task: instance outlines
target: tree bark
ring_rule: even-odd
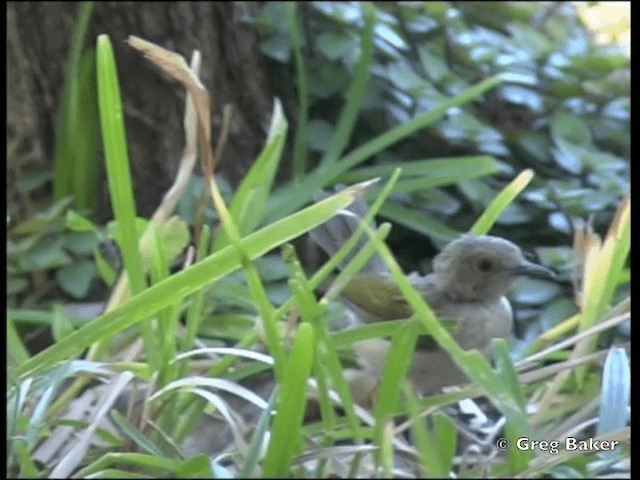
[[[172,181],[183,148],[184,136],[183,127],[184,91],[180,85],[168,79],[124,41],[133,34],[181,54],[189,61],[192,51],[197,48],[202,54],[201,78],[212,99],[212,136],[214,144],[221,127],[222,112],[225,104],[232,104],[234,113],[231,132],[223,157],[219,159],[218,172],[233,183],[237,183],[255,158],[263,144],[272,107],[273,95],[258,48],[258,33],[242,22],[259,8],[260,4],[239,2],[95,2],[84,45],[92,46],[100,33],[108,34],[113,45],[118,69],[138,214],[145,216],[151,213]],[[7,4],[8,100],[8,134],[28,139],[37,157],[46,164],[52,163],[58,112],[71,36],[78,4],[69,2],[19,2]],[[97,187],[101,190],[101,217],[109,216],[105,182]]]

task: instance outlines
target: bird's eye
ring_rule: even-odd
[[[485,273],[490,272],[493,268],[493,263],[490,259],[486,258],[482,258],[478,260],[477,265],[477,269],[481,272]]]

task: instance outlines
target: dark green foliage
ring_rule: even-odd
[[[372,77],[351,146],[355,146],[492,74],[509,73],[513,78],[474,103],[449,113],[441,122],[376,157],[375,163],[404,159],[478,153],[489,153],[504,162],[507,176],[529,167],[537,173],[535,183],[518,205],[498,221],[504,234],[525,244],[532,240],[530,232],[520,233],[520,225],[537,225],[536,244],[564,244],[568,231],[567,216],[586,216],[597,213],[596,227],[607,224],[621,196],[628,190],[629,128],[629,60],[616,47],[595,45],[571,4],[473,2],[376,4],[375,49]],[[309,148],[321,152],[343,101],[343,93],[359,57],[359,33],[364,20],[359,4],[316,2],[298,9],[304,34],[304,54],[309,73],[310,106]],[[405,200],[430,215],[448,219],[463,231],[494,195],[499,183],[495,178],[467,181],[446,191],[449,201],[424,200],[417,192]],[[283,3],[268,3],[256,22],[268,32],[261,48],[266,55],[279,62],[293,63]],[[294,76],[279,78],[292,92]]]

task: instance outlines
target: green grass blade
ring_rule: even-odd
[[[78,123],[73,136],[74,140],[74,161],[72,183],[72,190],[74,195],[76,209],[90,211],[95,208],[98,196],[98,157],[99,125],[96,84],[96,60],[95,49],[91,48],[83,56],[80,70],[79,81]]]
[[[425,216],[409,208],[394,202],[389,202],[380,208],[380,214],[396,223],[404,226],[429,237],[448,242],[458,237],[460,233],[448,227],[443,223],[439,221]]]
[[[533,170],[528,169],[523,171],[498,194],[470,229],[469,233],[480,235],[487,234],[497,219],[504,210],[529,183],[534,175]]]
[[[419,330],[417,325],[407,322],[397,329],[392,338],[379,387],[378,401],[374,414],[376,420],[374,437],[376,445],[382,447],[384,427],[396,410],[397,403],[413,357]]]
[[[269,446],[263,462],[263,475],[267,477],[283,477],[289,475],[292,462],[294,457],[303,447],[302,442],[301,428],[306,406],[306,398],[307,383],[313,363],[314,353],[314,338],[312,325],[303,322],[298,328],[294,338],[292,347],[287,360],[286,368],[281,386],[277,412],[274,418]]]
[[[7,311],[7,325],[6,329],[7,339],[7,356],[8,364],[13,367],[20,365],[27,361],[29,358],[29,354],[15,326],[11,313]]]
[[[259,224],[263,216],[266,202],[272,187],[276,171],[281,159],[288,128],[287,122],[284,116],[280,102],[275,100],[269,133],[263,149],[237,189],[229,206],[229,210],[242,235],[252,232]],[[221,231],[216,238],[213,250],[215,251],[228,244],[228,236],[225,231]]]
[[[329,184],[342,174],[376,154],[443,117],[450,108],[460,106],[473,100],[483,93],[493,88],[503,80],[499,75],[488,78],[459,94],[444,101],[429,111],[420,113],[406,123],[399,125],[359,147],[339,160],[330,168],[324,168],[320,167],[300,181],[281,189],[272,196],[268,205],[266,216],[267,220],[279,218],[298,208],[309,200],[314,192],[323,186]]]
[[[97,69],[98,91],[100,118],[111,204],[118,227],[118,232],[117,236],[125,269],[129,278],[132,293],[136,294],[144,289],[146,284],[143,273],[141,257],[139,251],[137,230],[135,225],[136,213],[131,180],[125,131],[116,64],[110,40],[107,35],[100,35],[97,42]]]
[[[135,324],[217,280],[240,267],[242,263],[237,251],[232,245],[213,254],[201,261],[141,292],[123,304],[88,323],[57,343],[44,350],[21,365],[17,371],[20,375],[32,373],[49,368],[61,360],[72,358],[94,342],[106,339]],[[359,192],[361,187],[346,189],[326,199],[254,233],[243,239],[243,246],[250,259],[254,259],[321,224],[331,217],[339,210],[350,204]]]
[[[396,168],[402,168],[403,178],[410,177],[416,177],[428,183],[426,188],[454,183],[462,179],[467,180],[495,173],[500,170],[499,163],[490,155],[477,155],[475,156],[467,156],[443,158],[423,159],[387,163],[353,169],[339,176],[336,181],[340,183],[352,183],[375,177],[388,178]]]
[[[303,40],[297,14],[298,5],[294,2],[287,2],[285,5],[289,33],[296,66],[296,73],[297,105],[298,119],[293,148],[293,170],[294,178],[302,176],[306,173],[308,160],[308,136],[309,94],[307,70],[302,49]]]
[[[239,478],[249,478],[257,476],[257,467],[259,462],[261,449],[267,432],[271,417],[271,412],[273,411],[279,396],[279,385],[276,384],[269,400],[268,406],[262,413],[258,421],[250,444],[243,463]]]
[[[75,146],[76,136],[82,127],[79,122],[78,112],[81,107],[79,78],[81,69],[83,45],[93,6],[92,2],[83,2],[79,5],[77,18],[73,30],[62,96],[59,120],[57,127],[54,166],[53,189],[53,197],[56,201],[72,194],[72,176],[69,172],[74,172],[77,161]]]
[[[361,38],[361,55],[350,85],[346,94],[346,102],[336,126],[334,135],[327,150],[321,160],[322,168],[329,168],[340,158],[350,139],[359,112],[369,79],[374,49],[373,42],[373,29],[375,21],[375,10],[368,1],[361,4],[365,23]]]

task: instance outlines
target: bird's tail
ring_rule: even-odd
[[[368,206],[365,201],[359,198],[348,207],[340,211],[328,221],[309,232],[310,237],[326,254],[330,256],[334,255],[337,251],[355,232],[358,227],[360,221],[368,213]],[[363,270],[370,273],[378,273],[385,272],[387,269],[383,261],[378,255],[374,255]],[[356,245],[343,261],[340,267],[344,267],[366,244],[366,235],[363,235]],[[316,202],[330,196],[330,193],[322,192],[316,196]],[[335,190],[336,192],[341,190],[344,186],[337,186]],[[372,221],[371,226],[375,229],[375,222]]]

